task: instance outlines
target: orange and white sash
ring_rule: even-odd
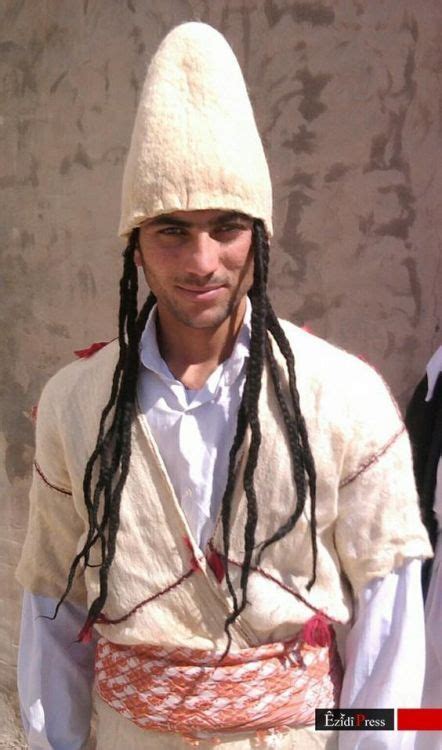
[[[336,707],[341,686],[342,670],[332,628],[316,615],[293,640],[244,649],[237,653],[230,653],[220,662],[220,655],[213,652],[180,648],[171,651],[158,647],[122,646],[100,637],[97,648],[95,686],[100,697],[110,706],[143,729],[178,733],[191,740],[234,732],[281,730],[314,724],[315,707]],[[323,634],[314,644],[311,635],[319,631]],[[324,638],[324,625],[330,634]]]

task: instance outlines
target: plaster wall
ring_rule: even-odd
[[[0,191],[2,279],[1,396],[1,427],[3,519],[0,549],[1,614],[0,625],[0,679],[6,706],[0,724],[0,748],[20,747],[13,706],[20,594],[13,578],[27,519],[27,497],[34,440],[30,412],[47,377],[73,357],[73,350],[114,337],[121,244],[116,236],[121,178],[136,106],[148,60],[165,33],[179,22],[195,19],[209,22],[227,36],[243,67],[270,164],[275,193],[275,237],[272,250],[271,293],[278,313],[372,362],[383,375],[403,406],[433,350],[441,343],[442,224],[441,219],[442,165],[440,154],[442,123],[442,7],[439,0],[298,0],[76,0],[3,0],[0,9],[0,72],[2,88]]]

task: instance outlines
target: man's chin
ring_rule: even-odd
[[[222,325],[229,317],[229,313],[219,314],[208,313],[199,313],[193,316],[189,315],[176,315],[177,320],[188,327],[195,329],[205,329],[216,328]]]
[[[181,309],[172,309],[170,311],[177,321],[186,326],[193,329],[204,329],[217,328],[224,324],[227,319],[231,317],[234,312],[237,305],[227,306],[229,307],[217,308],[209,308],[204,310],[192,311],[185,311]]]

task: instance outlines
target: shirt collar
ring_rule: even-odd
[[[245,360],[249,354],[251,327],[251,302],[247,296],[246,301],[246,308],[243,323],[237,337],[232,353],[229,358],[219,365],[209,377],[202,389],[190,392],[196,399],[200,403],[213,397],[221,386],[231,386],[242,370]],[[161,356],[158,345],[156,325],[157,319],[157,306],[155,305],[150,313],[140,341],[140,361],[149,370],[155,373],[167,384],[179,384],[184,387],[174,376]]]
[[[428,389],[425,401],[431,401],[433,394],[439,375],[442,371],[442,346],[440,346],[433,355],[430,360],[428,364],[426,369],[428,382]]]

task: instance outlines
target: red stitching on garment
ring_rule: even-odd
[[[327,613],[316,607],[307,601],[301,594],[279,580],[259,567],[250,565],[250,570],[258,573],[269,580],[270,580],[302,602],[306,606],[316,613],[323,615],[336,624],[345,624],[345,623],[331,616]],[[229,564],[230,563],[242,568],[242,564],[228,557]]]
[[[405,425],[402,425],[401,429],[396,433],[393,436],[378,452],[370,456],[354,473],[349,475],[343,479],[339,486],[341,489],[352,482],[365,471],[369,468],[384,455],[395,442],[405,431]]]
[[[200,567],[200,563],[195,555],[192,543],[188,536],[184,536],[183,540],[185,544],[189,550],[191,554],[191,567],[193,571],[197,571]]]
[[[72,496],[72,492],[66,490],[55,485],[50,482],[49,481],[44,474],[41,468],[38,464],[37,461],[34,461],[34,465],[37,472],[45,483],[46,484],[53,489],[63,494],[70,496]]]
[[[169,592],[178,586],[188,578],[195,572],[195,568],[192,567],[188,572],[183,575],[175,582],[165,589],[149,597],[138,604],[130,610],[127,614],[115,619],[108,618],[104,613],[99,616],[96,622],[99,624],[111,625],[109,624],[118,624],[125,621],[146,604],[150,603],[161,596]]]

